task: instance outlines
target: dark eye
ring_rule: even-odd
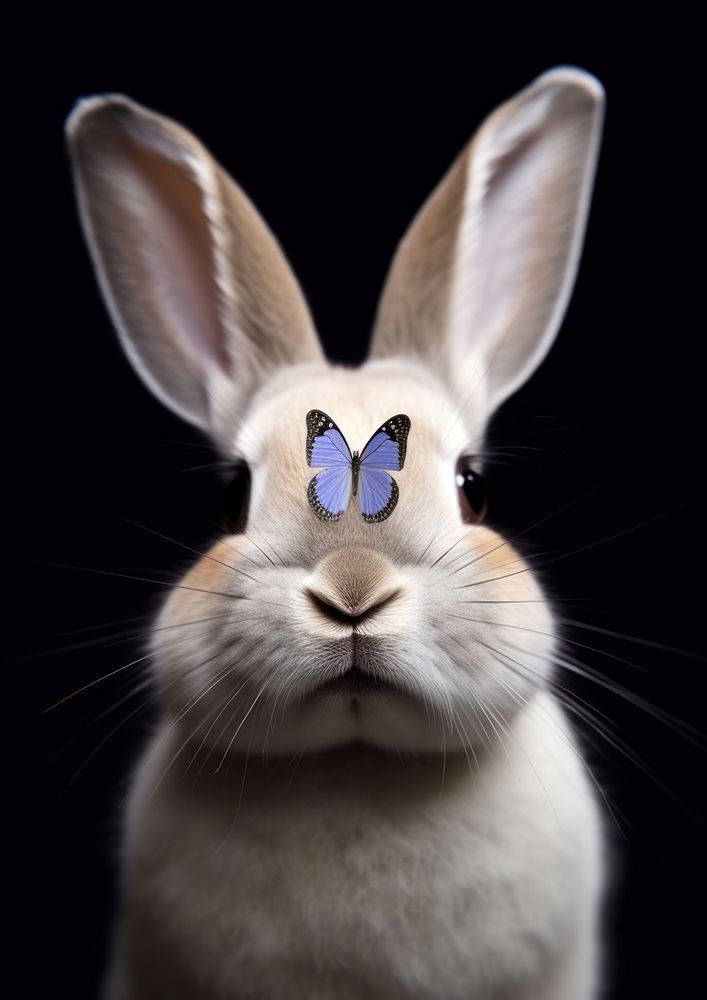
[[[234,468],[232,477],[225,489],[222,500],[220,521],[222,528],[230,533],[241,533],[245,530],[248,515],[251,481],[249,466],[244,462],[239,462]]]
[[[456,481],[463,520],[468,523],[480,523],[485,517],[487,510],[487,501],[485,484],[482,476],[472,468],[472,459],[468,457],[463,457],[457,462]]]

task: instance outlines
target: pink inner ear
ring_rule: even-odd
[[[125,217],[133,227],[131,252],[139,255],[145,278],[141,288],[153,298],[152,307],[162,318],[163,326],[202,369],[205,356],[228,372],[230,362],[218,306],[221,296],[215,280],[214,247],[203,202],[204,194],[190,172],[190,168],[136,142],[126,135],[121,143],[120,171],[122,187],[126,195]]]

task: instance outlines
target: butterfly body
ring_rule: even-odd
[[[352,457],[351,469],[352,481],[352,494],[355,498],[357,496],[359,472],[360,470],[360,457],[358,451],[354,451]]]
[[[307,434],[306,443],[307,462],[310,466],[325,469],[313,477],[308,486],[307,497],[315,513],[323,520],[338,520],[346,510],[351,496],[358,497],[361,515],[368,523],[377,523],[386,519],[397,505],[399,494],[398,485],[387,470],[399,471],[403,469],[411,421],[404,413],[390,418],[376,430],[361,452],[351,450],[336,423],[324,411],[310,410],[306,417]]]

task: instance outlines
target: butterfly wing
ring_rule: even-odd
[[[370,523],[383,521],[388,517],[398,502],[399,492],[397,484],[393,478],[388,472],[378,469],[365,469],[361,467],[359,471],[359,480],[358,489],[360,510],[364,520]]]
[[[307,494],[309,502],[317,516],[324,520],[338,520],[345,511],[350,499],[352,480],[352,457],[350,449],[343,435],[334,421],[322,411],[310,410],[306,417],[307,434],[306,441],[307,463],[312,467],[325,469],[312,478],[308,487]]]
[[[316,468],[328,468],[342,466],[346,466],[350,468],[352,459],[351,451],[343,435],[337,425],[327,414],[317,410],[310,410],[306,417],[307,433],[306,444],[307,462],[309,466]]]
[[[403,469],[406,454],[407,440],[411,424],[410,418],[403,414],[398,414],[387,421],[374,433],[365,446],[360,457],[361,467],[399,471]]]
[[[323,520],[338,520],[345,511],[350,500],[352,479],[350,467],[338,466],[319,473],[312,478],[308,487],[307,494],[309,502],[316,514]]]
[[[390,419],[372,435],[364,448],[360,458],[359,479],[359,503],[362,516],[369,523],[384,521],[396,506],[399,496],[399,487],[391,475],[385,470],[390,469],[397,471],[403,469],[406,453],[407,439],[411,424],[409,417],[403,414],[398,414]]]

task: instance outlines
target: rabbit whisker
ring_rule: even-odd
[[[63,632],[51,633],[40,637],[45,639],[62,638],[75,635],[86,632],[93,631],[118,625],[126,624],[130,622],[136,622],[149,620],[152,616],[149,614],[143,614],[114,620]]]
[[[544,709],[540,709],[546,721],[565,745],[570,749],[580,762],[584,770],[590,777],[594,785],[600,790],[602,798],[621,836],[627,839],[611,808],[605,795],[579,748],[567,739],[566,735]],[[522,697],[514,687],[489,668],[489,673],[514,699],[519,706],[524,708],[530,704],[530,700]],[[548,790],[530,758],[520,743],[518,744],[536,776],[560,825],[562,825],[558,814]],[[544,684],[533,684],[535,691],[544,689]],[[501,661],[494,657],[500,666],[505,666]],[[566,702],[562,697],[558,696],[559,700]],[[512,671],[519,676],[518,671]]]
[[[549,454],[567,454],[566,451],[538,446],[518,445],[506,442],[505,448],[499,448],[492,446],[484,451],[484,458],[497,454],[508,454],[514,457],[516,451],[525,450],[529,450],[543,452]]]
[[[498,715],[492,710],[490,704],[487,708],[482,698],[478,698],[477,703],[479,708],[489,723],[496,737],[509,764],[512,763],[510,755],[501,735],[493,720],[492,715],[498,720]]]
[[[618,538],[679,510],[691,504],[695,500],[689,500],[670,509],[613,534],[594,541],[534,565],[497,577],[480,580],[457,586],[452,589],[463,589],[501,580],[526,572],[536,570],[543,567]],[[495,549],[491,549],[481,555],[467,565],[471,565],[485,556],[490,554]],[[516,535],[495,547],[500,548],[502,544],[505,544],[520,536]],[[460,567],[455,573],[464,568]]]
[[[431,546],[442,534],[442,528],[440,527],[433,535],[423,551],[414,564],[416,566],[420,565],[424,557]],[[444,537],[454,530],[461,526],[454,524],[444,532]]]
[[[202,470],[226,467],[228,468],[232,468],[233,463],[225,460],[219,460],[213,462],[181,469],[180,472],[200,471]]]
[[[620,531],[602,538],[538,564],[534,568],[540,568],[560,560],[577,554],[625,535],[684,508],[695,501],[689,500]],[[463,585],[468,587],[490,582],[496,579],[504,579],[505,576]],[[520,573],[528,571],[531,567],[516,572]],[[513,573],[506,576],[517,575]]]
[[[578,700],[588,705],[584,700],[551,678],[547,678],[533,670],[526,665],[514,660],[491,645],[475,640],[492,652],[496,658],[500,655],[511,660],[511,664],[516,664],[522,668],[521,670],[498,659],[497,663],[505,669],[509,669],[522,680],[529,682],[538,691],[544,690],[549,686],[560,702],[568,708],[574,707],[574,701]],[[632,826],[628,819],[615,804],[613,808],[606,794],[586,761],[580,749],[567,739],[566,735],[544,709],[540,709],[547,723],[566,746],[577,758],[601,797],[620,835],[628,842],[627,838],[615,812],[620,813],[622,819],[627,825]],[[500,676],[487,668],[492,677],[507,690],[521,706],[530,705],[530,700],[524,698]],[[590,707],[592,714],[604,714]]]
[[[462,722],[459,714],[455,708],[452,709],[458,725],[464,736],[464,740],[462,745],[474,786],[476,786],[476,777],[479,767],[479,763],[474,749],[473,742],[470,738]],[[473,766],[469,757],[468,749],[470,749],[474,759],[474,763],[476,767]]]
[[[610,477],[600,483],[596,484],[586,491],[534,523],[513,535],[504,539],[488,550],[478,556],[467,565],[473,565],[473,563],[489,555],[498,549],[513,542],[527,533],[576,504],[580,502],[597,490],[611,482],[615,477]],[[460,567],[456,572],[466,567]]]
[[[707,657],[692,652],[684,649],[661,643],[641,637],[630,635],[626,633],[611,630],[579,621],[558,616],[558,620],[576,627],[598,632],[627,641],[673,653],[703,662],[707,661]]]
[[[266,557],[273,567],[276,567],[276,564],[264,549],[254,541],[250,534],[246,534],[246,539],[253,545]],[[281,559],[279,564],[284,565]]]
[[[225,734],[238,714],[240,708],[237,704],[235,709],[221,729],[215,740],[212,740],[207,752],[195,777],[194,783],[197,783],[207,764],[215,747],[220,744]],[[256,638],[252,638],[245,642],[243,646],[239,651],[241,665],[245,669],[248,665],[250,657],[259,650],[259,640]],[[231,696],[226,705],[222,707],[218,714],[217,719],[223,714],[223,709],[233,702],[235,696]],[[188,765],[191,766],[192,760]]]
[[[286,564],[279,554],[277,550],[270,540],[267,539],[268,546],[277,558],[280,565],[285,566]],[[253,544],[255,544],[251,535],[256,534],[261,540],[265,541],[266,539],[262,532],[258,533],[252,528],[247,535],[248,540]],[[256,547],[263,551],[257,544]]]
[[[574,425],[563,425],[551,427],[539,428],[535,430],[513,435],[502,439],[498,439],[498,444],[508,444],[531,436],[533,437],[545,434],[554,434],[566,430],[572,430],[581,429],[581,425],[578,424]],[[559,419],[554,417],[550,417],[547,419]],[[510,424],[506,424],[502,426],[510,426]]]
[[[514,673],[521,679],[531,683],[538,691],[550,687],[557,698],[567,707],[574,711],[579,709],[574,703],[576,699],[588,705],[584,700],[551,678],[547,678],[492,646],[475,638],[476,643],[483,646],[497,656],[502,656],[511,663],[497,662]],[[568,741],[555,722],[548,715],[547,720],[563,741],[577,756],[584,769],[599,792],[616,826],[622,837],[627,840],[623,830],[604,792],[578,748],[574,746]],[[489,670],[498,682],[508,690],[512,690],[500,677]],[[597,714],[596,710],[590,708],[592,718]],[[595,728],[600,725],[595,718]],[[626,817],[622,815],[622,819],[627,822]],[[532,677],[539,679],[533,681]],[[521,698],[527,704],[527,700]],[[543,711],[544,716],[548,714]],[[521,666],[521,670],[516,669]]]
[[[185,777],[194,762],[202,750],[215,725],[231,703],[233,702],[242,689],[247,683],[247,678],[226,701],[217,714],[206,732],[201,742],[189,762],[184,772]],[[197,780],[201,773],[201,769],[197,775]],[[227,729],[230,724],[230,720],[226,727]],[[219,736],[223,735],[224,729]],[[193,738],[190,735],[189,739]]]
[[[250,754],[253,732],[251,731],[248,742],[248,746],[246,750],[243,768],[243,772],[237,805],[235,813],[227,831],[221,843],[215,850],[220,851],[225,846],[236,824],[240,811],[245,784],[247,768]]]
[[[584,664],[574,665],[564,660],[562,665],[586,679],[602,686],[639,708],[641,708],[685,739],[699,747],[689,733],[699,734],[699,730],[666,712],[617,683],[608,679],[601,673]],[[558,639],[559,641],[580,647],[607,657],[641,671],[648,672],[634,662],[618,656],[600,648],[591,646],[553,633],[515,624],[486,619],[478,619],[450,614],[451,617],[474,623],[513,629]],[[521,650],[542,659],[546,657],[557,660],[558,653],[537,653]]]
[[[237,660],[232,660],[227,663],[225,667],[220,670],[210,685],[188,704],[170,724],[170,728],[174,728],[218,683],[233,672]],[[215,717],[183,772],[182,778],[186,776],[192,764],[206,742],[218,719],[237,696],[248,681],[244,681],[228,699]],[[156,792],[172,766],[184,750],[193,741],[201,723],[197,723],[195,727],[191,730],[172,757],[152,790],[152,796]]]
[[[446,741],[444,728],[442,728],[442,769],[440,791],[438,797],[438,802],[440,801],[443,793],[446,771]]]
[[[693,820],[698,819],[685,806],[684,804],[661,778],[653,768],[627,744],[612,732],[607,732],[605,727],[600,724],[591,712],[574,703],[574,701],[563,696],[557,695],[568,710],[579,717],[610,746],[616,750],[656,784],[666,796],[670,798],[681,810],[687,817]],[[600,747],[594,743],[594,749],[601,753]],[[603,756],[608,759],[613,759],[604,751]]]
[[[68,741],[50,757],[51,762],[73,743],[94,724],[109,714],[139,691],[153,686],[153,679],[149,677],[135,684],[130,680],[118,690],[123,690],[127,687],[131,687],[131,691],[104,711],[96,715],[90,712],[83,716],[79,724],[91,719]],[[148,698],[143,707],[150,705],[159,700],[162,694],[170,688],[179,683],[182,678],[178,677],[162,686],[161,690],[156,692]],[[184,672],[187,675],[199,669],[207,662],[215,657],[211,657],[205,660],[187,667]],[[100,704],[104,704],[108,701],[112,701],[112,695]],[[184,640],[180,638],[180,642]],[[132,661],[136,663],[140,661]]]
[[[203,553],[198,550],[164,534],[132,520],[121,515],[115,515],[124,521],[140,528],[158,537],[162,538],[195,554],[208,559],[244,576],[253,582],[257,582],[256,578],[242,570],[214,557],[207,553]]]
[[[701,736],[700,731],[683,720],[679,719],[659,708],[652,703],[619,684],[606,678],[603,674],[572,658],[562,659],[556,652],[549,657],[560,667],[606,689],[634,706],[642,710],[698,749],[703,750],[703,745],[690,734]],[[600,650],[596,650],[614,659],[621,659]],[[524,650],[519,650],[536,656],[540,654]],[[636,666],[628,661],[624,662],[631,666]],[[521,648],[510,644],[515,649]]]
[[[110,702],[110,706],[99,713],[89,712],[84,715],[79,724],[85,723],[77,732],[50,756],[49,760],[51,764],[84,734],[87,730],[114,711],[142,690],[150,688],[152,683],[148,677],[136,683],[131,680],[121,688],[129,687],[130,691],[116,701],[112,695],[100,704]]]
[[[267,746],[274,720],[277,707],[281,692],[285,692],[285,698],[282,708],[284,713],[287,702],[287,697],[294,686],[296,674],[289,677],[284,677],[280,682],[274,695],[269,722],[266,731],[261,753],[266,754]]]
[[[25,654],[4,661],[5,665],[13,664],[60,655],[70,652],[92,647],[107,648],[128,642],[135,638],[149,634],[151,629],[147,628],[137,632],[133,629],[127,629],[92,638],[87,640]],[[153,616],[141,616],[146,620]]]
[[[275,568],[277,565],[264,549],[254,541],[252,536],[256,533],[254,528],[251,525],[241,537],[255,547],[268,561]],[[275,549],[270,545],[282,566],[287,565],[279,556]],[[220,526],[210,518],[203,518],[216,527],[220,528]],[[246,558],[253,562],[245,553],[239,551],[237,554]],[[228,548],[235,553],[237,551],[224,542]],[[260,563],[253,563],[260,567]],[[258,536],[263,538],[262,533]]]
[[[561,830],[565,832],[561,819],[548,789],[533,762],[522,744],[516,737],[501,711],[495,712],[489,704],[488,708],[506,734],[521,751],[526,760],[536,777],[542,789]],[[494,726],[509,763],[513,763],[500,735]],[[512,687],[504,684],[505,689],[513,694]],[[485,711],[482,698],[478,700],[481,708]],[[519,699],[527,705],[527,700]],[[489,671],[494,676],[493,672]]]
[[[231,660],[219,671],[210,685],[191,699],[167,725],[165,732],[173,730],[219,682],[233,672],[237,660]],[[151,797],[155,794],[171,767],[186,747],[193,739],[201,723],[197,723],[175,753],[164,770],[151,792]],[[215,654],[195,665],[192,669],[199,669],[228,649],[232,642],[229,640],[222,644]],[[203,746],[215,723],[227,706],[237,695],[246,682],[243,683],[229,699],[217,716],[202,742],[199,749]],[[191,759],[184,773],[184,777],[199,751]]]
[[[472,696],[470,704],[478,725],[489,746],[491,746],[493,742],[483,722],[480,717],[476,708],[476,704],[480,705],[480,701],[475,692],[472,692]],[[464,645],[453,635],[445,630],[440,629],[443,635],[460,647],[466,658],[468,655],[468,651]],[[458,664],[450,655],[449,659],[456,668],[460,669]]]
[[[239,732],[256,703],[267,687],[267,680],[261,688],[233,734],[214,773],[218,773],[227,757],[232,746]]]
[[[65,788],[59,794],[58,798],[62,798],[70,789],[92,759],[116,732],[121,729],[124,725],[137,715],[144,711],[148,705],[144,702],[131,712],[108,733],[93,750],[75,773]]]
[[[297,770],[304,756],[304,751],[302,751],[298,754],[293,756],[290,760],[290,766],[294,760],[294,767],[290,775],[288,780],[288,784],[291,784]]]
[[[125,725],[133,718],[142,712],[161,697],[162,693],[183,679],[183,674],[170,682],[162,686],[161,690],[153,695],[131,712],[114,727],[100,742],[89,755],[74,775],[64,790],[60,793],[60,797],[64,795],[75,782],[90,761],[117,731]],[[201,668],[221,654],[230,644],[221,642],[206,647],[206,649],[218,648],[216,653],[187,668],[187,672],[192,672]],[[203,692],[196,699],[196,703],[203,696]],[[174,725],[174,721],[170,725]]]
[[[129,630],[122,634],[126,637],[113,642],[104,641],[122,633],[117,633],[84,642],[66,646],[52,650],[40,652],[19,658],[24,660],[56,655],[75,650],[105,643],[101,648],[107,648],[128,642],[134,639],[147,637],[158,631],[184,627],[190,625],[228,618],[231,612],[187,622],[178,623],[166,626],[156,626],[136,632]],[[135,660],[88,683],[43,710],[43,714],[48,712],[76,695],[108,678],[139,661]]]
[[[463,604],[535,604],[537,603],[545,604],[551,607],[555,604],[560,602],[583,601],[593,600],[596,598],[590,597],[568,597],[562,598],[554,597],[550,599],[545,598],[529,599],[486,599],[478,600],[474,599],[460,600],[456,603]],[[607,614],[613,613],[604,609],[595,609],[598,613]],[[569,604],[565,605],[571,607],[575,605]],[[581,610],[591,610],[584,607]]]
[[[152,438],[152,443],[163,443],[180,445],[195,448],[213,453],[214,449],[213,446],[201,443],[174,439],[164,439]]]
[[[428,568],[434,568],[448,553],[454,549],[457,545],[466,540],[466,532],[455,542],[444,551]]]
[[[237,550],[227,543],[228,534],[221,539],[225,547],[231,552],[240,558],[244,558],[260,569],[263,568],[263,564],[255,560],[244,552]],[[218,530],[221,535],[225,534],[222,526],[211,518],[199,513],[200,518]],[[251,541],[245,533],[241,537]]]
[[[596,717],[595,710],[587,711],[576,704],[574,693],[565,688],[560,688],[561,692],[568,692],[570,697],[557,691],[557,687],[552,678],[547,678],[545,682],[552,688],[556,695],[569,710],[583,718],[606,741],[655,782],[658,787],[689,816],[689,812],[677,797],[662,780],[658,774],[634,751],[615,734],[606,732],[606,727]],[[479,643],[511,663],[521,668],[519,676],[523,677],[525,672],[529,670],[526,664],[522,663],[503,651],[484,643]],[[551,656],[545,657],[530,650],[512,647],[522,654],[533,656],[539,659],[548,659],[558,663],[558,658]],[[567,664],[557,663],[562,667]]]
[[[162,586],[167,586],[173,589],[181,589],[234,599],[246,599],[244,595],[211,590],[186,585],[168,581],[162,581],[151,578],[127,574],[90,567],[70,565],[40,560],[28,559],[27,561],[60,568],[76,570],[142,582],[146,582]]]

